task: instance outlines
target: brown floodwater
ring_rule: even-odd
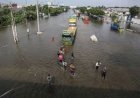
[[[69,98],[107,98],[140,98],[140,34],[136,33],[128,32],[118,33],[110,30],[110,24],[90,22],[89,24],[84,24],[80,18],[77,22],[77,26],[78,28],[76,38],[74,45],[70,47],[66,47],[66,51],[65,58],[69,65],[70,64],[71,52],[73,51],[75,56],[74,61],[76,68],[76,73],[75,77],[71,77],[68,71],[64,71],[57,62],[57,52],[60,46],[62,45],[61,38],[62,31],[68,27],[68,17],[72,14],[72,10],[66,13],[63,13],[57,16],[51,17],[48,19],[40,19],[40,28],[43,33],[42,35],[37,35],[37,26],[36,21],[29,22],[29,26],[30,30],[29,35],[26,31],[26,27],[27,28],[25,24],[18,24],[17,29],[19,40],[18,44],[15,44],[13,39],[11,27],[4,28],[0,30],[0,93],[1,97],[6,98]],[[107,67],[107,76],[105,80],[102,79],[100,74],[101,66],[98,72],[95,71],[95,64],[98,60]],[[51,89],[47,85],[47,77],[48,73],[55,77],[54,85]],[[94,34],[98,37],[98,42],[95,43],[90,40],[90,36]],[[52,37],[54,37],[54,41],[52,41]]]

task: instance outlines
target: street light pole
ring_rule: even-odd
[[[49,9],[49,4],[48,6],[48,17],[50,17],[50,15],[49,12],[50,14]]]
[[[30,31],[27,18],[27,9],[26,11],[27,4],[27,0],[25,0],[26,2],[26,4],[24,10],[24,16],[26,16],[25,19],[27,30],[26,30],[29,35],[29,33]]]
[[[37,34],[42,34],[42,32],[40,32],[40,28],[39,21],[39,13],[38,4],[38,0],[36,0],[36,7],[37,19],[37,26],[38,30]]]
[[[50,17],[50,7],[52,2],[50,0],[48,3],[48,17]]]

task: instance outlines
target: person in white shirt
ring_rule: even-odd
[[[67,63],[68,62],[64,61],[62,63],[65,70],[67,69]]]
[[[99,67],[101,64],[101,62],[99,60],[98,63],[97,61],[95,65],[96,71],[98,71]]]

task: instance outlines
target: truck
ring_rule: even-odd
[[[121,31],[122,33],[125,27],[124,25],[124,21],[123,17],[119,18],[120,17],[116,17],[116,19],[114,19],[111,25],[111,30],[117,31],[121,33]]]
[[[68,22],[69,22],[69,26],[76,26],[77,20],[76,16],[74,15],[72,16],[70,16]]]
[[[65,29],[62,34],[62,39],[63,45],[73,45],[75,38],[77,30],[77,25],[76,27],[77,19],[77,18],[75,14],[71,16],[70,16],[68,20],[69,26],[66,31]]]
[[[77,27],[68,27],[68,29],[63,31],[62,35],[62,39],[63,45],[73,45],[75,38],[77,30]]]
[[[118,31],[119,27],[120,26],[116,23],[112,23],[111,26],[111,30],[115,30]]]
[[[111,25],[111,30],[117,31],[121,33],[121,31],[122,33],[124,28],[119,25],[121,24],[113,23]]]

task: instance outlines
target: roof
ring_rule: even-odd
[[[113,10],[119,12],[129,12],[129,9],[127,8],[110,8]]]

